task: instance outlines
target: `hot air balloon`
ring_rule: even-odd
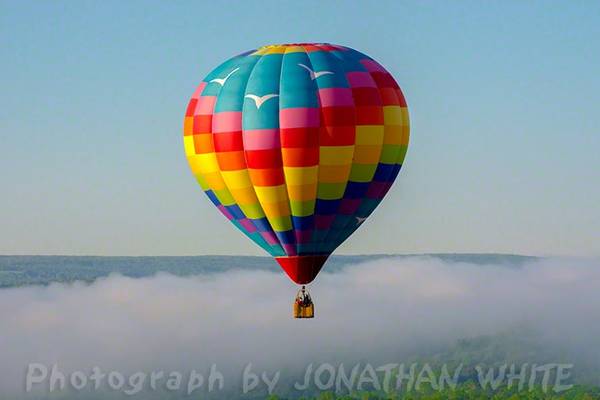
[[[222,214],[247,236],[275,258],[290,278],[300,286],[312,282],[331,253],[356,230],[381,202],[401,169],[409,141],[409,118],[404,96],[392,75],[371,57],[347,47],[324,43],[294,43],[260,47],[229,59],[208,74],[193,93],[184,117],[184,148],[190,167],[201,188]],[[310,297],[303,286],[294,305],[295,317],[312,317],[314,308]]]

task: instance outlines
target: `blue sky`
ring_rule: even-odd
[[[186,103],[198,82],[218,63],[240,52],[270,43],[307,41],[330,42],[351,46],[379,60],[396,78],[407,97],[412,123],[411,145],[399,180],[375,214],[339,249],[340,253],[492,252],[536,254],[600,255],[600,30],[600,2],[468,2],[248,2],[0,2],[0,84],[0,128],[2,156],[0,160],[0,254],[88,254],[113,255],[262,254],[258,248],[224,220],[203,195],[188,169],[183,152],[181,126]]]

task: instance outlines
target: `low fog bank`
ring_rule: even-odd
[[[368,362],[374,365],[406,362],[411,357],[443,350],[461,338],[493,335],[524,326],[536,332],[540,344],[561,358],[554,361],[593,363],[600,358],[600,262],[593,259],[549,258],[534,260],[514,269],[503,265],[450,262],[428,257],[387,258],[351,266],[338,273],[322,272],[310,289],[316,306],[315,320],[295,320],[291,318],[291,307],[296,288],[283,274],[264,271],[234,271],[206,276],[180,277],[164,274],[138,279],[112,275],[90,284],[53,284],[46,287],[26,287],[0,290],[0,396],[23,394],[25,386],[25,371],[29,363],[58,364],[63,372],[75,370],[89,371],[94,366],[128,373],[159,370],[188,372],[192,369],[207,373],[212,364],[240,381],[244,366],[251,362],[256,370],[303,369],[310,363]]]

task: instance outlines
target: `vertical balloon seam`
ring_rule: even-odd
[[[320,182],[319,177],[321,173],[321,133],[320,131],[323,127],[324,122],[322,112],[322,105],[319,98],[319,88],[318,79],[314,79],[310,78],[315,90],[315,95],[317,102],[317,107],[319,119],[318,127],[319,131],[316,136],[317,144],[317,152],[316,175],[317,183],[316,181],[315,203],[313,207],[313,225],[311,235],[310,243],[313,253],[319,253],[319,245],[320,243],[317,234],[317,206],[319,203],[319,190]],[[310,52],[305,44],[299,45],[306,56],[307,67],[311,70],[309,72],[315,70],[315,67],[310,57]]]
[[[212,114],[213,118],[211,122],[211,126],[210,137],[213,144],[213,149],[216,160],[217,160],[218,172],[225,188],[230,197],[235,201],[235,205],[239,206],[236,198],[232,195],[231,190],[223,177],[223,172],[221,164],[219,161],[216,150],[214,145],[215,141],[215,132],[214,127],[216,118],[214,118],[219,96],[227,83],[227,80],[221,84],[219,89],[215,94],[215,100],[212,106]],[[260,244],[262,239],[265,245],[270,246],[260,235],[251,236],[243,226],[236,221],[235,218],[230,219],[234,225],[248,237],[256,243],[262,248],[267,249]],[[239,62],[232,65],[233,68],[238,67]],[[211,82],[209,81],[205,87],[205,90]],[[234,57],[231,61],[235,60],[238,57]],[[228,219],[230,218],[226,215],[225,215]]]
[[[298,254],[298,244],[294,234],[295,230],[294,218],[293,217],[292,208],[286,176],[285,172],[283,150],[281,135],[281,116],[282,94],[283,73],[284,59],[289,48],[287,45],[281,58],[280,69],[279,67],[278,104],[278,133],[280,140],[279,152],[281,159],[281,173],[283,177],[283,186],[285,190],[285,193],[288,204],[291,229],[290,237],[294,238],[292,245],[293,245],[296,254]],[[290,255],[287,249],[285,249],[286,255]]]
[[[211,197],[209,192],[214,188],[207,182],[209,189],[205,193],[227,219],[231,221],[235,227],[241,231],[259,246],[271,254],[274,252],[273,246],[266,242],[264,238],[259,235],[253,235],[240,223],[235,219],[232,213],[227,210],[226,206],[222,204],[216,193]],[[218,173],[221,180],[228,195],[234,200],[236,205],[238,204],[223,178],[221,167],[216,154],[214,143],[214,134],[212,126],[212,119],[215,114],[215,109],[219,93],[220,94],[223,84],[215,96],[215,101],[211,108],[211,123],[208,134],[212,148],[211,153],[215,158],[217,169],[214,173]],[[208,89],[213,77],[214,77],[223,70],[225,65],[235,67],[243,60],[248,58],[238,56],[226,61],[214,70],[210,72],[204,80],[205,86],[199,96],[199,100],[204,91]],[[217,206],[221,205],[222,209]]]
[[[368,188],[372,185],[374,177],[375,177],[383,156],[383,148],[385,141],[385,112],[382,126],[384,135],[382,141],[377,163],[377,165],[372,177],[370,178],[369,183],[365,192],[359,200],[358,206],[351,216],[341,228],[336,234],[332,241],[336,243],[338,246],[356,231],[362,225],[359,221],[362,219],[367,217],[367,214],[363,215],[360,208],[364,205],[365,200],[368,196]],[[353,54],[353,60],[359,63],[362,60],[372,60],[369,56],[352,49],[348,49],[348,53]],[[381,102],[382,112],[383,112],[384,103],[381,94],[379,86],[370,72],[366,68],[365,70],[374,82],[377,89],[377,95]],[[352,223],[356,223],[354,227],[351,226]]]
[[[276,256],[285,254],[285,250],[276,234],[272,225],[266,216],[266,213],[259,200],[256,190],[254,182],[252,181],[247,154],[247,150],[244,144],[243,110],[245,99],[245,94],[247,91],[247,87],[250,81],[250,77],[254,69],[263,56],[262,54],[251,54],[247,57],[255,57],[256,61],[249,72],[248,77],[245,82],[244,89],[240,92],[242,105],[242,124],[241,128],[242,142],[242,152],[250,186],[249,186],[256,200],[256,204],[260,209],[264,219],[263,223],[269,229],[265,229],[262,234],[259,229],[259,236],[269,244],[269,248],[268,252],[273,256]],[[268,233],[270,233],[269,237],[273,243],[268,243],[267,239],[263,236]]]
[[[188,147],[185,142],[186,137],[191,137],[193,154],[187,154],[190,149],[186,149],[186,156],[191,167],[192,172],[205,194],[217,207],[220,212],[228,219],[227,212],[225,207],[214,193],[209,193],[213,189],[206,179],[206,174],[200,171],[195,171],[190,158],[198,156],[197,147],[199,144],[195,143],[194,132],[194,119],[197,114],[195,113],[196,109],[201,103],[201,99],[202,95],[207,88],[207,84],[214,72],[226,67],[224,66],[232,63],[239,57],[234,57],[224,62],[212,71],[208,75],[196,89],[188,105],[188,109],[184,118],[184,147]],[[192,123],[190,128],[188,128],[191,132],[186,133],[186,118],[192,118]],[[234,222],[234,226],[244,233],[243,228]],[[254,238],[250,237],[255,243],[264,248],[261,243]],[[211,139],[211,144],[214,149],[214,144],[212,141],[212,132],[207,132]],[[206,185],[207,189],[204,189],[202,182]],[[212,120],[213,109],[210,114]],[[196,103],[192,102],[195,98]],[[223,209],[219,208],[219,204]]]
[[[284,248],[286,255],[297,255],[297,245],[294,233],[294,221],[292,211],[290,198],[285,174],[282,147],[280,144],[279,148],[279,152],[281,163],[280,170],[281,168],[281,174],[283,178],[283,186],[286,198],[287,205],[289,213],[290,227],[290,233],[287,237],[292,238],[293,243],[289,243],[290,247],[293,247],[293,251]],[[284,58],[290,46],[283,46],[285,47],[282,54],[279,66],[278,98],[277,101],[278,105],[277,116],[278,126],[277,131],[281,141],[281,106],[282,94],[281,90],[283,79],[283,72]],[[289,254],[294,253],[296,254]]]
[[[279,151],[282,162],[281,166],[285,191],[287,198],[290,213],[291,229],[292,231],[290,236],[294,238],[292,243],[296,254],[290,254],[286,251],[287,256],[300,254],[298,241],[295,233],[296,231],[296,223],[294,219],[293,210],[288,185],[288,178],[286,177],[285,164],[285,158],[283,152],[283,145],[284,141],[282,135],[281,120],[282,110],[283,90],[282,92],[284,66],[286,54],[288,54],[289,46],[286,46],[282,56],[279,75],[279,99],[278,97],[279,106],[278,110],[279,116],[279,124],[278,133],[280,142]]]
[[[333,222],[332,224],[319,243],[318,252],[326,252],[326,249],[324,248],[328,242],[328,239],[331,233],[333,226]],[[352,153],[350,169],[354,159],[354,155],[356,142],[356,117],[355,117],[353,129],[354,129],[354,136],[355,134],[354,144],[352,148]],[[350,89],[350,85],[347,81],[346,69],[342,62],[338,62],[340,68],[343,72],[343,78],[347,83]],[[353,113],[356,115],[356,104],[353,96],[351,96]],[[344,192],[346,190],[349,179],[349,173],[347,174],[345,183]],[[328,52],[333,55],[334,59],[341,60],[334,52]],[[340,205],[338,205],[334,213],[335,216],[339,211]],[[314,45],[321,50],[326,51],[318,44]],[[342,199],[344,197],[342,193]]]
[[[327,240],[331,241],[333,248],[334,249],[340,246],[343,241],[340,237],[345,236],[344,231],[347,229],[351,229],[350,224],[354,223],[356,224],[356,214],[360,207],[358,207],[354,212],[350,214],[350,218],[348,218],[346,222],[341,225],[338,230],[331,232],[332,236],[327,238]],[[343,65],[348,61],[341,52],[335,52],[334,55],[341,61]],[[352,53],[353,49],[348,48],[344,46],[344,52],[348,53]],[[346,238],[356,231],[360,225],[356,225],[355,228],[352,232],[348,234]],[[358,60],[353,57],[352,61],[359,63]],[[346,192],[344,192],[343,198],[346,198]],[[358,131],[358,120],[357,122],[356,131]],[[361,198],[359,204],[362,203],[363,198]],[[354,99],[354,92],[352,92],[353,101]],[[353,166],[354,164],[354,157],[353,159]],[[379,97],[380,101],[382,99]],[[338,213],[339,215],[339,208]]]
[[[259,199],[255,186],[254,182],[250,173],[250,169],[248,166],[248,159],[247,150],[244,144],[244,141],[242,141],[243,153],[251,184],[250,186],[257,200],[257,205],[261,208],[262,212],[265,216],[266,225],[270,228],[270,233],[272,233],[272,238],[276,243],[272,244],[271,246],[275,245],[279,246],[283,255],[285,255],[285,250],[276,233],[269,219],[267,218],[266,213]],[[253,65],[249,73],[247,78],[243,89],[241,93],[242,99],[242,117],[243,119],[243,111],[244,107],[245,99],[249,82],[253,72],[259,62],[260,62],[264,55],[262,54],[253,54],[249,56],[257,57],[257,61]],[[242,135],[244,135],[245,130],[242,118]],[[268,252],[274,256],[273,252]]]
[[[252,183],[251,187],[255,194],[257,198],[259,207],[260,207],[265,215],[266,222],[269,227],[272,234],[272,239],[277,242],[283,251],[283,255],[286,255],[287,253],[285,248],[281,242],[280,238],[277,234],[277,232],[274,228],[271,220],[265,211],[263,204],[261,200],[256,191],[256,179],[252,179],[252,174],[250,174],[250,179]],[[243,98],[242,115],[243,117],[246,105],[245,96],[249,94],[248,91],[248,86],[253,76],[258,70],[256,69],[258,65],[262,62],[264,63],[266,59],[264,53],[259,55],[255,55],[259,58],[254,64],[248,76],[244,89],[242,93]],[[243,144],[244,150],[244,156],[247,168],[248,166],[248,154],[246,149]],[[244,134],[246,130],[245,128],[242,119],[242,131]],[[258,104],[254,105],[258,108]],[[248,168],[249,174],[250,172],[250,168]]]
[[[394,159],[387,163],[385,161],[385,153],[387,142],[390,128],[394,126],[393,117],[390,124],[389,110],[386,116],[384,107],[384,138],[382,146],[382,151],[380,155],[374,177],[369,184],[367,192],[361,200],[361,204],[354,216],[356,218],[363,220],[373,213],[379,204],[384,194],[388,191],[391,186],[390,179],[396,171],[397,160],[402,151],[398,149],[398,153]],[[368,60],[373,63],[377,64],[380,69],[393,81],[395,88],[399,87],[389,72],[370,57],[355,50],[350,50],[363,60]],[[338,240],[341,244],[346,239],[361,226],[359,224],[354,230],[350,229],[346,226],[340,233]],[[382,90],[386,88],[373,72],[369,72],[376,84],[379,93],[383,100],[383,95]],[[400,115],[402,115],[401,107],[402,103],[394,89],[393,94],[395,101],[392,105],[397,103],[400,108]],[[365,200],[372,197],[373,202],[369,205]],[[384,184],[387,186],[378,187],[377,184]],[[389,166],[389,170],[384,169],[383,166]],[[381,106],[386,107],[385,100]],[[389,188],[386,184],[390,182]],[[370,195],[369,192],[375,192]],[[402,128],[400,130],[402,134]]]
[[[330,243],[331,248],[327,250],[334,251],[341,243],[338,238],[343,235],[343,229],[349,229],[350,223],[357,223],[354,217],[355,212],[350,214],[350,218],[347,218],[345,222],[342,219],[341,225],[334,228],[329,231],[324,241],[325,244]],[[352,161],[352,170],[357,165],[356,160],[357,155],[358,130],[359,126],[370,126],[368,125],[359,125],[359,121],[357,116],[355,127],[355,148]],[[343,55],[345,54],[351,54],[352,50],[347,48],[342,52],[333,52],[333,55],[340,60],[340,64],[345,67],[350,58]],[[349,176],[344,192],[342,196],[342,200],[348,198],[349,194],[348,189],[350,182],[364,183],[360,181],[356,181],[352,180],[352,176]],[[359,112],[355,96],[354,86],[349,82],[353,101],[355,105],[355,113]],[[341,209],[341,202],[336,211],[336,219],[340,220],[339,216]],[[350,60],[356,65],[360,62],[354,55]],[[377,93],[378,102],[381,103],[381,96]],[[348,73],[357,72],[353,69],[350,71],[346,71],[346,77]],[[370,182],[373,177],[371,176],[368,181]],[[379,148],[379,152],[381,153],[381,148]],[[381,125],[382,129],[385,126]]]
[[[385,175],[382,182],[390,182],[390,187],[393,183],[394,175],[395,173],[396,177],[402,164],[401,164],[403,157],[403,150],[400,148],[394,160],[393,164],[388,164],[393,166],[398,165],[398,161],[400,161],[400,166],[397,170],[394,166]],[[365,210],[361,210],[360,206],[353,216],[356,218],[366,218],[372,214],[381,201],[383,196],[389,189],[384,188],[385,192],[378,194],[378,197],[373,205]],[[350,231],[346,225],[336,239],[340,244],[355,232],[360,226],[359,224],[354,230]],[[401,92],[399,85],[387,70],[377,62],[368,56],[355,50],[350,50],[353,52],[377,64],[392,79],[397,89]],[[399,97],[397,93],[394,90],[393,95],[400,107],[405,101]],[[379,158],[378,167],[383,164],[382,162],[384,155],[383,150]],[[385,145],[385,127],[394,125],[387,125],[384,117],[384,147]],[[381,87],[376,80],[378,90],[381,94]],[[365,196],[361,200],[361,206],[364,204]],[[369,185],[371,189],[374,183],[372,180]],[[401,128],[402,137],[404,133]],[[401,137],[401,142],[405,141]],[[373,76],[370,71],[370,76]],[[408,109],[405,105],[404,108]]]
[[[250,176],[249,178],[250,171],[248,167],[248,160],[246,157],[246,151],[243,144],[243,121],[242,119],[240,126],[242,138],[242,154],[244,157],[244,164],[246,171],[248,174],[248,179],[250,180]],[[258,225],[242,210],[241,210],[245,217],[256,227],[259,237],[266,241],[260,233]],[[273,244],[267,243],[268,247],[267,252],[271,255],[273,251]],[[258,198],[254,189],[254,186],[251,181],[250,182],[250,187],[258,203]],[[256,50],[252,52],[246,53],[244,56],[247,60]],[[242,108],[240,118],[241,120],[243,117],[243,106],[244,98],[242,97],[241,101],[242,103]],[[248,83],[248,79],[247,78],[244,86],[244,90],[240,94],[244,97],[245,87]],[[256,64],[257,60],[252,66],[248,75],[249,77]],[[261,213],[264,214],[264,211],[261,206]],[[257,58],[261,58],[258,55]]]
[[[344,187],[341,197],[338,199],[340,203],[332,214],[335,219],[339,211],[342,200],[348,184],[356,147],[356,117],[355,115],[353,128],[354,132],[354,138],[351,150],[352,150],[350,160],[349,169],[347,173],[344,177]],[[313,45],[324,53],[324,57],[330,57],[330,60],[333,60],[332,64],[343,73],[342,74],[341,79],[343,79],[350,91],[350,84],[347,78],[345,65],[341,63],[339,57],[335,57],[334,53],[329,51],[318,44]],[[326,231],[317,243],[316,253],[330,253],[336,248],[330,249],[331,246],[328,240],[334,227],[333,220]],[[353,97],[351,97],[352,103],[351,107],[354,114],[356,115],[356,104]],[[322,129],[328,129],[328,126],[322,124]],[[321,88],[317,79],[316,81],[318,89]],[[319,103],[321,104],[321,98],[318,90]],[[310,53],[307,53],[308,57],[312,64]],[[320,141],[319,148],[321,149],[322,144]],[[320,134],[318,139],[321,139]]]
[[[339,245],[335,241],[337,234],[332,230],[330,230],[323,242],[331,242],[332,251],[336,249]],[[346,70],[346,66],[343,61],[345,60],[336,52],[332,52],[333,56],[338,59],[340,64],[344,69],[344,74],[346,79],[348,79],[347,76],[348,71]],[[352,159],[352,164],[353,166],[355,158],[356,150],[356,140],[358,121],[358,117],[356,119],[354,127],[355,134],[354,149]],[[347,83],[349,87],[353,104],[353,109],[356,116],[357,116],[357,106],[350,82]],[[346,186],[342,195],[343,200],[346,196],[346,192],[348,185],[350,181],[350,176],[348,176]],[[335,213],[337,217],[341,208],[341,201]],[[345,48],[341,51],[348,51]]]
[[[268,243],[260,234],[256,235],[253,235],[237,221],[235,219],[231,219],[232,223],[240,229],[244,234],[252,239],[256,238],[258,240],[266,245],[266,247],[260,246],[271,254],[273,245]],[[233,195],[232,190],[225,179],[223,179],[224,184],[234,200],[240,211],[252,226],[253,226],[258,230],[258,226],[247,216],[239,205],[239,202],[235,195]],[[215,109],[217,106],[219,101],[219,97],[221,93],[230,80],[228,79],[219,86],[221,86],[219,90],[215,96],[216,97],[214,107]],[[221,176],[223,177],[223,168],[222,163],[217,156],[217,162]],[[215,137],[217,133],[212,128],[211,134],[214,143]],[[246,61],[249,59],[243,55],[241,61]],[[234,67],[240,68],[241,63],[237,63]],[[247,168],[247,164],[245,167]],[[214,116],[214,109],[213,114]],[[216,154],[216,148],[215,151]]]
[[[316,134],[318,157],[316,165],[316,177],[317,181],[316,183],[315,198],[312,215],[313,217],[313,223],[310,242],[309,241],[313,253],[319,253],[319,244],[320,244],[316,235],[317,229],[316,220],[317,222],[317,209],[318,197],[319,179],[321,163],[321,156],[320,152],[321,146],[321,133],[320,131],[323,127],[324,122],[322,112],[322,105],[319,96],[319,85],[317,79],[311,79],[315,95],[317,99],[317,106],[319,122],[318,126],[318,130]],[[310,57],[310,53],[304,44],[299,47],[301,47],[304,52],[310,70],[314,71],[314,66]]]

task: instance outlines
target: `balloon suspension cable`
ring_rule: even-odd
[[[294,303],[293,308],[293,314],[294,318],[314,318],[314,305],[311,297],[304,284],[301,288],[297,293]]]

